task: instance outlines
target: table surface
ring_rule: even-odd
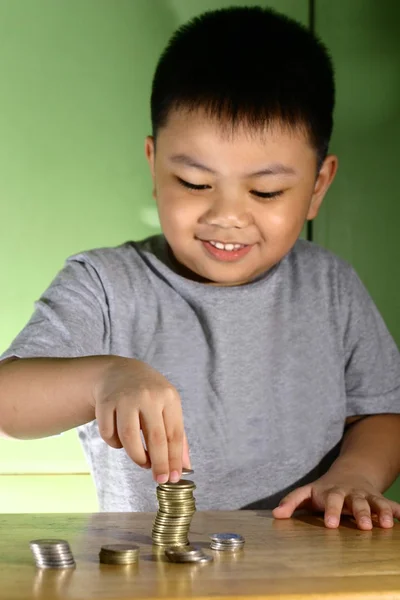
[[[331,530],[324,527],[322,517],[300,514],[289,520],[274,520],[269,511],[212,511],[196,513],[193,518],[189,537],[192,544],[198,544],[215,557],[209,564],[171,564],[151,542],[151,529],[155,513],[33,514],[0,515],[0,599],[8,600],[40,598],[91,599],[124,600],[221,597],[226,600],[234,598],[296,600],[306,598],[323,599],[400,599],[400,524],[396,523],[393,529],[385,530],[377,527],[370,531],[359,531],[351,519],[344,518],[339,529]],[[56,570],[40,570],[35,567],[29,544],[29,540],[48,537],[61,538],[69,542],[77,564],[76,569]],[[119,566],[100,564],[98,556],[101,545],[108,543],[130,543],[140,545],[140,559],[137,565]],[[244,550],[230,554],[210,551],[208,535],[214,532],[233,532],[242,534],[246,540]]]

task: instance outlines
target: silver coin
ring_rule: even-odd
[[[210,544],[211,548],[213,548],[219,550],[227,550],[238,549],[243,548],[244,544],[216,544],[215,542],[211,542]]]
[[[220,552],[231,553],[237,552],[242,550],[243,547],[218,547],[211,545],[210,544],[210,549]]]
[[[244,543],[245,540],[244,537],[239,534],[233,533],[216,533],[209,536],[211,540],[216,542],[219,543],[230,543],[228,544],[237,543]]]
[[[72,559],[68,561],[49,561],[37,559],[36,564],[50,566],[66,566],[70,565],[75,564],[75,561]]]
[[[201,547],[197,546],[189,545],[185,545],[180,547],[175,547],[165,550],[166,554],[173,554],[174,556],[179,555],[196,555],[200,553],[198,552],[202,552]]]
[[[74,562],[73,564],[63,565],[56,566],[52,565],[45,564],[37,565],[36,566],[41,569],[59,569],[76,568],[76,564]]]
[[[183,468],[182,471],[182,476],[184,476],[194,474],[194,470],[193,469]]]
[[[204,554],[201,558],[196,561],[196,562],[203,563],[208,563],[213,561],[214,559],[213,557],[208,555]]]
[[[66,540],[54,539],[36,539],[38,540],[34,540],[30,541],[30,545],[33,546],[38,546],[42,548],[52,548],[52,549],[60,547],[65,548],[69,548],[69,544]]]
[[[203,560],[206,556],[203,552],[201,548],[197,546],[187,545],[188,546],[172,547],[165,549],[165,554],[170,561],[175,562],[183,563],[194,562],[199,562]]]

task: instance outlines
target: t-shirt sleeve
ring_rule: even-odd
[[[70,258],[35,305],[35,309],[29,321],[13,341],[8,349],[0,356],[0,360],[13,356],[21,358],[40,357],[72,357],[108,354],[108,313],[106,296],[99,275],[95,268],[82,258]]]
[[[397,346],[375,304],[355,271],[350,267],[347,273],[346,282],[347,310],[345,310],[344,335],[345,365],[345,380],[347,400],[347,416],[387,413],[400,413],[400,354]]]

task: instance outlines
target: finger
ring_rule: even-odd
[[[105,405],[97,404],[95,414],[100,435],[105,442],[111,447],[118,449],[122,448],[123,446],[118,436],[116,422],[116,411],[114,408],[106,407]]]
[[[184,430],[183,443],[182,462],[183,466],[189,469],[191,469],[190,452],[186,433]]]
[[[329,528],[337,528],[340,523],[340,518],[345,498],[345,493],[341,490],[333,489],[327,493],[325,504],[325,512],[324,519],[325,525]]]
[[[368,501],[366,497],[359,494],[351,494],[347,500],[346,500],[349,505],[351,509],[355,519],[358,527],[364,530],[368,530],[373,528],[371,514],[371,509]]]
[[[311,499],[311,485],[307,485],[296,489],[291,492],[280,501],[279,506],[274,509],[272,514],[276,518],[290,518],[295,510],[301,505],[307,501]]]
[[[150,469],[151,467],[151,462],[150,457],[148,453],[145,438],[143,433],[142,426],[140,416],[140,412],[139,414],[139,423],[141,431],[141,436],[142,442],[144,449],[147,461],[146,465],[144,465],[144,468]]]
[[[389,499],[389,503],[392,509],[392,513],[394,517],[395,518],[399,520],[400,520],[400,504],[394,501],[390,500]]]
[[[175,402],[165,405],[163,415],[168,448],[169,474],[169,481],[175,483],[180,480],[182,473],[183,441],[184,432],[183,427],[183,422],[182,411],[179,402]]]
[[[393,527],[394,523],[393,518],[393,511],[389,501],[382,496],[372,495],[368,497],[368,500],[371,510],[375,512],[377,516],[378,520],[380,526],[384,528],[389,528]]]
[[[140,424],[138,412],[125,403],[120,403],[118,409],[116,419],[118,435],[128,456],[139,466],[145,468],[148,466],[148,459],[143,444],[140,433]]]
[[[167,438],[163,416],[161,411],[155,413],[154,411],[148,412],[142,410],[141,417],[142,428],[145,439],[148,454],[151,462],[154,480],[159,484],[166,483],[169,479],[168,447]]]

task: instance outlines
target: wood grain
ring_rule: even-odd
[[[213,563],[201,565],[174,564],[167,562],[162,552],[152,546],[150,535],[154,513],[38,514],[0,516],[0,600],[58,599],[75,599],[139,600],[185,598],[203,599],[210,596],[223,598],[299,600],[306,599],[400,599],[400,524],[396,523],[393,529],[386,530],[376,527],[370,531],[359,531],[350,519],[344,518],[338,530],[327,530],[321,517],[301,514],[290,520],[274,520],[269,511],[213,511],[196,513],[192,522],[190,541],[204,547],[215,559]],[[29,546],[29,540],[44,537],[64,538],[68,540],[77,563],[76,570],[36,570]],[[123,567],[100,564],[97,556],[102,544],[130,541],[141,546],[140,562],[136,565]],[[232,531],[244,535],[246,542],[244,550],[236,554],[222,554],[209,550],[208,533]]]

